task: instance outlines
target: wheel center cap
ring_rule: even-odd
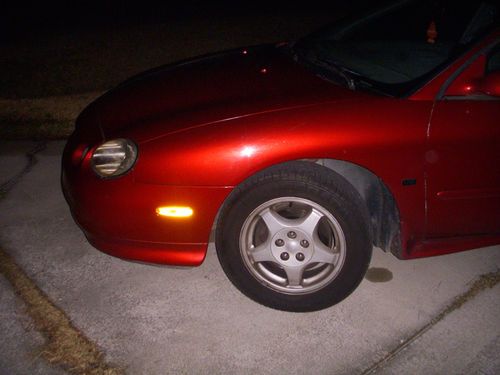
[[[271,251],[277,262],[285,267],[303,266],[309,262],[313,255],[314,247],[310,237],[305,233],[297,229],[291,228],[287,228],[279,231],[273,236],[271,246]]]

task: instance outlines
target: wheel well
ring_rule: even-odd
[[[374,245],[386,251],[390,251],[396,255],[401,251],[399,210],[392,194],[380,178],[370,171],[356,164],[340,160],[330,159],[318,159],[316,160],[308,160],[336,172],[345,178],[358,192],[364,201],[369,213]]]
[[[369,213],[373,242],[374,246],[378,247],[385,251],[389,251],[396,255],[400,254],[401,250],[399,210],[392,194],[380,178],[370,171],[356,164],[340,160],[332,159],[303,159],[302,161],[314,163],[333,171],[345,178],[358,192],[366,205]],[[220,212],[226,203],[225,201],[221,206],[214,220],[210,236],[210,242],[214,241],[215,230]]]

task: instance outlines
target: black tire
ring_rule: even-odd
[[[225,204],[218,219],[216,235],[216,245],[218,257],[227,276],[240,291],[253,300],[266,306],[280,310],[302,312],[324,309],[343,300],[358,286],[365,274],[371,258],[372,246],[367,209],[358,192],[340,175],[316,164],[308,162],[292,162],[270,168],[251,177],[235,189]]]

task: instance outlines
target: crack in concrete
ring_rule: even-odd
[[[26,274],[10,255],[0,247],[0,271],[10,283],[14,291],[26,305],[26,313],[34,323],[36,330],[44,336],[45,342],[39,354],[51,364],[60,366],[70,373],[77,374],[106,375],[118,375],[124,373],[122,369],[106,363],[104,356],[95,343],[89,339],[73,325],[71,321],[64,311],[55,305],[51,300]],[[46,148],[46,141],[36,143],[34,148],[26,153],[28,160],[26,166],[16,175],[0,186],[0,199],[7,193],[20,181],[22,177],[29,173],[37,162],[36,154]]]
[[[34,148],[27,152],[26,154],[28,161],[25,167],[18,173],[13,177],[4,183],[0,184],[0,197],[4,196],[7,193],[20,181],[23,176],[30,172],[33,167],[37,162],[36,154],[42,151],[46,148],[46,141],[40,141],[35,144]]]
[[[453,301],[448,305],[436,316],[425,325],[410,336],[383,357],[361,373],[363,375],[373,374],[381,368],[428,331],[452,312],[457,310],[482,291],[487,288],[491,288],[500,282],[500,270],[495,270],[497,271],[486,274],[480,275],[465,292],[455,297]]]

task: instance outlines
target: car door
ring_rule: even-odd
[[[500,42],[496,41],[474,56],[456,72],[435,104],[428,131],[428,143],[425,157],[426,175],[426,238],[431,239],[496,234],[500,233],[500,98],[499,94],[500,60]]]

